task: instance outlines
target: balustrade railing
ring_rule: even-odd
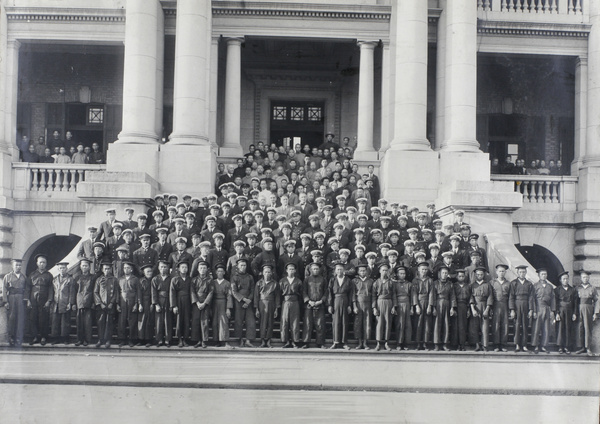
[[[50,164],[28,163],[13,163],[14,183],[14,198],[43,197],[76,197],[77,185],[81,182],[85,181],[86,172],[91,171],[99,171],[107,169],[105,165],[69,164]]]
[[[491,19],[519,19],[532,20],[527,18],[533,18],[537,21],[543,22],[545,19],[540,17],[543,15],[550,16],[555,15],[581,20],[581,18],[587,15],[587,10],[584,0],[477,0],[477,7],[480,12],[486,12],[486,14],[479,17]],[[550,18],[551,22],[554,19]]]
[[[558,204],[563,205],[567,204],[571,205],[575,205],[576,201],[576,186],[578,179],[576,176],[543,176],[521,175],[501,175],[493,174],[490,179],[498,181],[514,181],[515,192],[523,194],[524,207],[533,204],[542,204],[547,205]]]

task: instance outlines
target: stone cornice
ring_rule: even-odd
[[[539,37],[583,38],[588,37],[591,26],[586,24],[553,24],[522,22],[504,22],[488,21],[478,20],[478,34],[487,35],[516,36]]]
[[[78,9],[70,8],[30,8],[6,7],[7,17],[8,21],[32,22],[45,21],[72,22],[88,22],[111,23],[125,23],[125,9],[104,9],[82,8]]]

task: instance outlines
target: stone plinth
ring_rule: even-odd
[[[214,191],[214,185],[216,174],[216,154],[209,144],[186,145],[169,143],[162,146],[159,159],[159,172],[160,187],[162,191],[173,193],[188,193],[192,195],[205,195]]]
[[[78,184],[78,195],[86,204],[86,224],[98,224],[106,219],[105,210],[111,206],[117,209],[117,219],[124,217],[124,207],[134,207],[136,214],[146,211],[154,195],[158,190],[158,183],[145,172],[106,172],[91,172],[86,175],[86,181]]]
[[[594,163],[595,166],[585,166],[579,170],[578,191],[578,210],[593,209],[600,210],[600,160],[598,163]]]
[[[109,146],[107,153],[107,172],[140,172],[147,173],[152,179],[157,179],[159,174],[158,164],[159,150],[161,146],[159,143],[147,144],[114,143]]]
[[[426,204],[436,199],[438,195],[439,169],[438,153],[430,150],[400,150],[388,149],[381,161],[381,166],[379,176],[382,196],[390,202],[395,201],[402,202],[424,209]]]
[[[459,152],[443,150],[439,152],[440,162],[439,161],[440,183],[442,187],[452,183],[457,180],[472,181],[490,181],[490,167],[489,156],[487,153]]]

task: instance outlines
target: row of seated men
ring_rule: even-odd
[[[348,340],[351,320],[359,349],[368,349],[374,326],[377,349],[391,350],[393,342],[400,351],[414,343],[417,349],[426,349],[432,341],[436,350],[449,350],[453,337],[458,350],[464,350],[468,340],[478,351],[489,349],[490,328],[496,351],[507,351],[509,319],[514,320],[515,351],[528,351],[528,344],[537,352],[547,352],[550,335],[556,330],[559,353],[569,353],[574,345],[578,352],[593,355],[590,348],[592,325],[599,312],[598,293],[589,281],[589,273],[580,271],[582,284],[576,288],[569,285],[569,273],[561,273],[558,288],[548,281],[546,269],[538,269],[539,281],[534,284],[527,278],[527,266],[516,267],[517,278],[512,281],[504,279],[508,266],[500,264],[495,267],[495,279],[486,282],[486,268],[476,267],[474,280],[469,283],[465,269],[458,269],[452,278],[450,265],[440,264],[432,279],[429,263],[421,262],[412,281],[407,279],[408,269],[401,265],[392,267],[388,260],[379,261],[375,275],[366,262],[359,262],[350,275],[349,268],[340,260],[334,262],[332,276],[327,276],[326,266],[316,251],[314,261],[303,267],[296,261],[287,262],[280,277],[276,276],[277,264],[270,262],[263,262],[256,278],[248,272],[250,261],[244,257],[237,259],[227,278],[227,265],[221,262],[211,271],[209,262],[201,259],[195,262],[196,274],[191,273],[188,261],[180,260],[171,268],[168,261],[159,260],[157,274],[150,263],[140,266],[141,278],[134,275],[135,264],[127,259],[122,261],[123,276],[115,276],[114,264],[106,260],[100,264],[100,271],[92,272],[92,261],[86,258],[79,260],[80,272],[73,277],[67,273],[68,263],[58,263],[59,273],[54,279],[46,270],[47,260],[43,254],[36,257],[37,269],[27,278],[21,271],[21,260],[13,260],[13,271],[5,276],[3,282],[3,303],[9,311],[9,332],[12,344],[22,344],[25,321],[29,313],[33,337],[31,344],[47,342],[50,322],[54,343],[69,341],[71,313],[77,316],[77,344],[91,344],[93,318],[97,320],[98,334],[97,347],[110,345],[113,335],[113,323],[117,322],[120,344],[170,345],[174,335],[182,348],[191,340],[195,347],[206,347],[212,326],[212,340],[219,346],[230,341],[229,320],[234,318],[234,337],[243,346],[253,346],[258,330],[262,347],[269,347],[277,317],[284,347],[309,347],[314,331],[317,347],[325,347],[325,314],[332,315],[333,347],[349,348]],[[267,237],[263,241],[266,252],[272,248],[273,241]],[[531,344],[527,337],[531,325]]]

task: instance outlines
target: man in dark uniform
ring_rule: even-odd
[[[189,263],[184,260],[179,262],[175,266],[176,272],[172,275],[169,298],[169,302],[176,320],[176,336],[179,340],[178,346],[181,348],[187,345],[186,339],[190,337],[190,323],[191,301],[191,280],[189,277]]]
[[[99,232],[96,240],[103,240],[107,241],[113,234],[113,225],[116,221],[116,208],[110,208],[105,210],[107,216],[107,220],[101,223]]]
[[[158,241],[152,244],[151,248],[155,250],[158,254],[158,260],[163,261],[168,261],[170,256],[173,251],[173,246],[166,241],[167,239],[168,229],[162,227],[157,229]]]
[[[51,333],[54,338],[53,344],[57,344],[61,340],[66,346],[69,342],[69,337],[71,310],[75,304],[76,298],[76,292],[72,277],[67,272],[68,262],[58,262],[57,266],[59,270],[59,274],[53,279],[53,294],[51,310],[52,316],[52,331]]]
[[[157,273],[157,269],[159,257],[157,250],[150,248],[151,236],[147,233],[143,233],[145,234],[140,234],[139,239],[141,243],[141,247],[133,253],[133,263],[139,275],[143,275],[142,268],[149,264],[152,268],[153,274]]]
[[[577,294],[577,290],[569,284],[569,273],[566,271],[558,275],[560,286],[555,289],[557,310],[555,319],[557,323],[557,336],[556,340],[559,354],[565,353],[569,355],[574,339],[573,323],[577,318],[575,305]]]
[[[26,315],[26,307],[31,308],[30,295],[31,288],[30,282],[21,271],[22,267],[22,259],[12,259],[12,271],[4,276],[3,281],[2,300],[4,305],[8,311],[8,327],[9,341],[11,346],[15,345],[21,346],[23,339]]]
[[[97,308],[98,326],[98,341],[96,345],[98,349],[104,343],[106,348],[110,348],[112,339],[114,315],[119,298],[119,287],[118,280],[111,274],[112,264],[108,261],[101,263],[102,274],[96,280],[94,288],[94,301]]]
[[[254,301],[254,305],[256,312],[256,316],[260,323],[261,348],[271,347],[271,340],[273,331],[274,321],[278,315],[277,310],[280,306],[280,293],[278,281],[273,277],[275,264],[267,262],[261,262],[261,272],[262,278],[255,284]]]
[[[155,311],[155,338],[157,342],[157,347],[166,345],[170,347],[170,342],[172,338],[172,317],[169,298],[170,296],[170,288],[171,278],[169,274],[169,265],[167,261],[162,259],[158,261],[158,268],[159,274],[152,279],[151,292],[151,301]]]
[[[354,335],[358,340],[358,345],[355,349],[362,349],[369,350],[368,341],[371,334],[371,328],[373,317],[373,310],[372,306],[373,300],[373,288],[374,280],[368,277],[367,272],[367,261],[358,264],[357,269],[358,275],[352,279],[352,284],[354,285],[353,292],[353,311],[355,316],[354,325]]]
[[[422,262],[417,269],[418,275],[412,282],[414,291],[417,298],[417,302],[415,306],[415,314],[413,328],[416,329],[415,341],[417,342],[417,349],[420,350],[424,348],[429,351],[427,344],[430,339],[431,323],[432,305],[429,304],[430,292],[432,289],[433,283],[432,279],[428,276],[429,270],[427,262]]]
[[[496,277],[491,283],[494,294],[494,298],[492,322],[492,332],[494,337],[495,351],[497,352],[501,351],[506,352],[506,347],[508,334],[509,318],[509,310],[510,282],[505,279],[505,274],[509,267],[503,263],[496,265]]]
[[[516,346],[515,352],[523,351],[528,351],[527,344],[527,334],[528,320],[532,318],[534,307],[534,293],[533,284],[530,280],[526,278],[527,272],[527,265],[520,265],[516,267],[518,277],[510,283],[509,303],[510,315],[510,319],[516,319],[515,324],[515,329],[514,342]]]
[[[41,341],[41,345],[45,345],[49,334],[49,310],[53,296],[53,276],[47,270],[47,257],[43,254],[39,254],[35,257],[37,268],[29,277],[31,284],[31,296],[30,294],[31,308],[30,316],[31,324],[31,334],[33,337],[29,344],[32,345]]]
[[[576,350],[577,355],[586,352],[588,356],[594,356],[591,347],[592,325],[597,318],[600,311],[600,304],[597,289],[590,284],[590,273],[584,270],[580,270],[581,285],[577,287],[576,308],[576,313],[578,314],[579,332],[579,337],[580,349]]]
[[[488,348],[490,313],[492,309],[494,300],[493,294],[493,290],[490,284],[485,281],[485,276],[486,270],[483,266],[476,269],[475,277],[475,281],[471,284],[472,288],[471,311],[472,317],[469,323],[469,337],[471,342],[475,344],[475,351],[483,350],[485,353]]]
[[[249,261],[245,258],[239,258],[236,263],[237,271],[231,278],[231,286],[233,299],[234,313],[234,337],[238,339],[240,347],[254,347],[252,342],[256,337],[256,322],[255,313],[253,305],[254,290],[255,286],[254,279],[247,271],[249,267]],[[245,339],[243,334],[244,324],[246,328]]]
[[[94,292],[95,276],[90,273],[90,260],[83,257],[80,261],[80,267],[81,273],[74,279],[74,287],[76,300],[74,305],[77,313],[77,338],[76,347],[82,344],[85,346],[92,342],[92,309],[94,305]]]
[[[285,271],[286,275],[279,281],[282,301],[281,320],[281,339],[284,348],[294,347],[298,349],[300,340],[300,301],[303,300],[303,288],[302,281],[296,276],[299,269],[295,262],[288,262],[285,266]]]
[[[324,348],[325,336],[325,313],[328,295],[328,288],[326,276],[320,275],[321,267],[319,263],[313,262],[308,266],[310,270],[310,275],[305,278],[303,291],[305,307],[304,326],[303,332],[304,336],[304,343],[303,348],[308,348],[311,341],[313,325],[316,333],[316,343],[318,348]]]
[[[337,262],[334,266],[334,274],[329,283],[329,303],[328,311],[333,317],[333,343],[330,349],[338,348],[340,344],[343,344],[344,349],[348,350],[347,340],[348,324],[349,320],[348,316],[352,311],[352,293],[353,287],[350,278],[344,275],[345,270],[344,265]]]
[[[552,325],[555,317],[556,309],[555,286],[550,283],[547,279],[547,269],[541,268],[537,270],[539,278],[538,282],[534,284],[534,292],[535,296],[533,317],[535,321],[532,337],[532,344],[535,353],[542,352],[548,353],[547,346],[549,341],[551,325]]]
[[[148,348],[152,345],[151,341],[153,336],[152,325],[153,311],[151,299],[152,283],[152,279],[155,269],[155,265],[148,263],[141,265],[140,269],[142,276],[139,280],[139,295],[138,318],[137,326],[138,336],[138,343],[135,345],[144,344]]]
[[[373,286],[372,302],[373,314],[377,319],[376,336],[377,344],[375,348],[378,352],[381,348],[383,342],[387,351],[391,351],[390,345],[392,330],[392,312],[394,308],[396,300],[394,292],[394,286],[389,276],[389,264],[382,262],[379,267],[379,277]]]
[[[444,351],[449,351],[450,335],[450,319],[455,315],[457,305],[455,293],[452,283],[449,279],[449,269],[445,266],[441,266],[438,270],[438,278],[434,283],[430,293],[429,303],[433,306],[433,310],[435,318],[433,332],[434,330],[433,341],[435,346],[434,350],[439,351],[442,343]]]
[[[192,279],[191,286],[192,318],[192,332],[191,336],[195,348],[201,347],[206,348],[209,335],[209,325],[210,309],[212,301],[214,288],[212,279],[209,270],[209,264],[205,261],[200,261],[197,265],[198,275]]]
[[[130,347],[134,347],[134,341],[138,336],[137,328],[140,292],[139,285],[139,279],[133,275],[134,265],[132,262],[126,261],[123,264],[123,269],[124,275],[119,280],[119,302],[117,305],[117,309],[120,314],[119,318],[118,333],[120,341],[119,347],[124,346],[127,339]]]

